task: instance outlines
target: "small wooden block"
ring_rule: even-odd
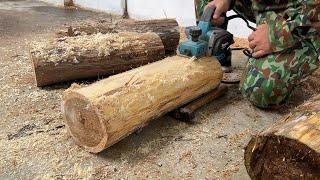
[[[197,110],[207,104],[220,97],[225,94],[228,90],[228,86],[224,84],[222,84],[217,88],[215,89],[195,100],[191,102],[186,105],[179,108],[169,113],[170,116],[178,120],[188,122],[194,119],[196,110]]]

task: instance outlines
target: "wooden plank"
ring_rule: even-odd
[[[177,109],[169,113],[170,116],[178,120],[184,121],[188,122],[194,119],[196,111],[205,105],[211,102],[225,94],[228,90],[228,86],[224,84],[221,84],[219,87],[203,95],[199,98],[194,101],[193,101],[188,104]]]

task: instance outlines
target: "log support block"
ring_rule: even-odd
[[[192,121],[195,117],[195,115],[196,111],[207,104],[224,95],[228,90],[228,86],[224,84],[221,84],[219,87],[203,95],[197,99],[189,103],[188,104],[178,108],[173,111],[169,113],[170,116],[178,120],[188,122]]]

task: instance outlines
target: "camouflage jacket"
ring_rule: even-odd
[[[315,48],[319,55],[320,53],[320,0],[233,0],[232,7],[237,13],[241,14],[251,21],[255,21],[258,25],[263,23],[267,23],[269,27],[269,38],[274,52],[282,51],[283,50],[292,47],[302,40],[308,40]]]
[[[320,54],[320,6],[320,0],[232,0],[230,9],[232,9],[249,20],[258,24],[267,23],[269,27],[269,37],[274,53],[294,46],[302,40],[306,40],[310,42],[319,54]],[[200,0],[202,7],[200,6],[197,10],[199,16],[202,10],[203,12],[203,4],[212,0]]]

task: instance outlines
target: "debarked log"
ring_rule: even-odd
[[[165,114],[185,104],[214,89],[220,84],[222,77],[222,71],[219,62],[210,58],[203,58],[196,61],[193,61],[188,58],[174,56],[116,75],[115,75],[85,87],[80,87],[74,86],[64,92],[62,106],[64,119],[70,133],[77,144],[83,147],[90,152],[97,153],[107,148],[138,129],[145,126],[149,121]]]

